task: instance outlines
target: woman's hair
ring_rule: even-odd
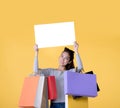
[[[75,67],[74,64],[73,59],[74,61],[74,51],[66,47],[65,47],[63,51],[63,52],[67,52],[69,54],[70,58],[70,63],[69,63],[65,66],[66,70],[67,70],[71,69]]]

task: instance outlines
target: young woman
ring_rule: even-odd
[[[77,42],[74,42],[74,51],[69,49],[70,48],[65,47],[61,54],[60,53],[59,60],[59,64],[58,68],[55,69],[53,68],[42,69],[38,68],[38,51],[39,53],[38,47],[36,44],[34,48],[35,52],[34,68],[34,72],[36,72],[33,74],[44,74],[46,76],[52,75],[52,76],[54,75],[56,79],[57,93],[57,99],[51,101],[51,103],[50,108],[65,108],[65,102],[64,87],[64,72],[68,70],[71,70],[75,72],[76,71],[73,60],[74,60],[74,52],[76,56],[77,66],[77,70],[80,71],[84,68],[83,67],[78,51],[78,48],[79,46]]]

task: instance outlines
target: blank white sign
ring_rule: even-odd
[[[62,23],[58,23],[46,24],[34,25],[35,39],[35,43],[38,44],[38,48],[53,47],[60,46],[73,45],[73,44],[75,40],[75,35],[74,22],[60,22]]]

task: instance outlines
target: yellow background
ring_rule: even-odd
[[[21,89],[22,87],[24,77],[33,72],[33,66],[34,52],[33,47],[35,42],[34,39],[34,30],[33,28],[34,24],[39,24],[59,22],[74,21],[75,25],[76,38],[79,44],[79,51],[86,71],[93,70],[97,75],[97,79],[101,90],[96,98],[89,98],[88,100],[89,108],[120,108],[120,83],[119,85],[120,79],[120,40],[120,4],[119,0],[1,0],[0,3],[0,108],[17,108]],[[58,57],[62,49],[61,47],[57,49],[55,48],[44,50],[45,49],[40,49],[39,62],[40,67],[57,67],[57,63]],[[78,108],[82,108],[79,105]]]

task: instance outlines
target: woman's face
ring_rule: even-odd
[[[70,61],[70,55],[66,52],[62,52],[59,58],[59,65],[64,66],[66,66]]]

